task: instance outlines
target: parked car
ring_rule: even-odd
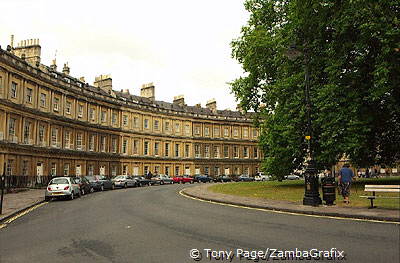
[[[232,180],[232,178],[230,176],[226,175],[222,176],[218,176],[214,178],[214,181],[217,182],[231,182]]]
[[[296,175],[289,175],[284,177],[286,178],[284,179],[289,180],[299,180],[300,178],[300,176]]]
[[[83,195],[94,192],[94,190],[89,181],[84,177],[73,177],[73,178],[78,185],[79,185],[81,194]]]
[[[250,177],[250,176],[246,174],[242,174],[244,175],[241,175],[238,177],[238,181],[243,182],[248,182],[256,180],[253,178],[255,177]]]
[[[142,186],[146,185],[150,186],[155,184],[155,182],[150,179],[148,179],[143,176],[132,176],[132,178],[136,180],[136,186]]]
[[[259,174],[254,177],[255,181],[267,181],[271,180],[271,176],[266,175],[262,174]]]
[[[85,177],[90,183],[92,187],[95,191],[103,191],[106,189],[114,189],[115,187],[114,183],[108,178],[105,176],[100,175],[97,175],[93,176],[87,176]]]
[[[202,182],[205,183],[210,182],[214,182],[214,179],[213,178],[206,175],[197,175],[193,178],[194,182],[198,182],[198,183]]]
[[[49,201],[54,198],[61,198],[66,197],[72,200],[76,197],[80,197],[81,194],[79,186],[72,177],[56,177],[51,180],[48,185],[45,192],[45,201]]]
[[[113,182],[113,183],[115,187],[122,187],[126,188],[129,187],[133,187],[137,186],[137,182],[132,176],[126,175],[119,175],[110,180]]]
[[[165,184],[173,184],[174,182],[172,178],[167,175],[163,175],[161,174],[159,175],[158,175],[152,178],[152,179],[155,183],[156,184],[164,185]]]
[[[190,183],[192,184],[194,182],[192,177],[188,176],[177,176],[173,177],[174,184],[175,183],[179,183],[181,184],[184,183],[182,184],[186,183]]]

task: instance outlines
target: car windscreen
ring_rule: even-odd
[[[50,183],[51,184],[69,184],[69,183],[68,179],[64,178],[57,178],[53,179]]]
[[[115,179],[125,179],[127,177],[125,176],[119,176],[115,177]]]

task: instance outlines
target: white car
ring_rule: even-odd
[[[67,177],[56,177],[50,181],[46,189],[45,194],[45,201],[49,201],[53,198],[57,198],[66,197],[72,200],[76,197],[80,197],[81,195],[79,184],[77,184],[73,178]]]
[[[300,178],[300,176],[296,175],[289,175],[284,177],[286,178],[284,179],[289,180],[299,180]]]
[[[261,175],[257,175],[253,178],[255,178],[255,181],[267,181],[271,180],[271,177],[267,175],[259,174]]]

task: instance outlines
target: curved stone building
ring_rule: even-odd
[[[258,130],[252,126],[251,116],[228,110],[217,110],[216,101],[208,101],[206,109],[199,106],[186,106],[183,96],[175,97],[173,103],[155,100],[155,89],[153,84],[142,85],[141,96],[130,95],[127,90],[113,91],[111,76],[98,76],[93,85],[86,84],[83,78],[79,79],[70,76],[68,65],[64,65],[62,72],[57,71],[56,65],[46,66],[40,63],[41,48],[38,39],[21,41],[16,47],[8,46],[6,51],[0,48],[0,163],[5,162],[6,175],[40,176],[81,175],[102,174],[111,176],[119,174],[144,174],[148,171],[171,175],[184,175],[207,174],[212,176],[226,174],[254,174],[258,172],[261,156],[257,146]]]

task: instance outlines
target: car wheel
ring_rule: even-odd
[[[104,185],[101,185],[101,191],[104,191]]]
[[[195,182],[191,181],[190,180],[190,184],[193,184]]]
[[[92,186],[90,189],[90,193],[93,193],[94,192],[94,188]]]
[[[164,182],[162,181],[161,180],[160,185],[164,185]]]
[[[84,195],[85,195],[85,189],[83,187],[81,190],[81,194]]]
[[[124,188],[127,188],[127,183],[125,183],[124,186]]]
[[[74,193],[72,192],[71,191],[70,200],[73,200],[74,198]]]
[[[112,183],[111,189],[114,190],[115,189],[115,185],[113,184]]]

